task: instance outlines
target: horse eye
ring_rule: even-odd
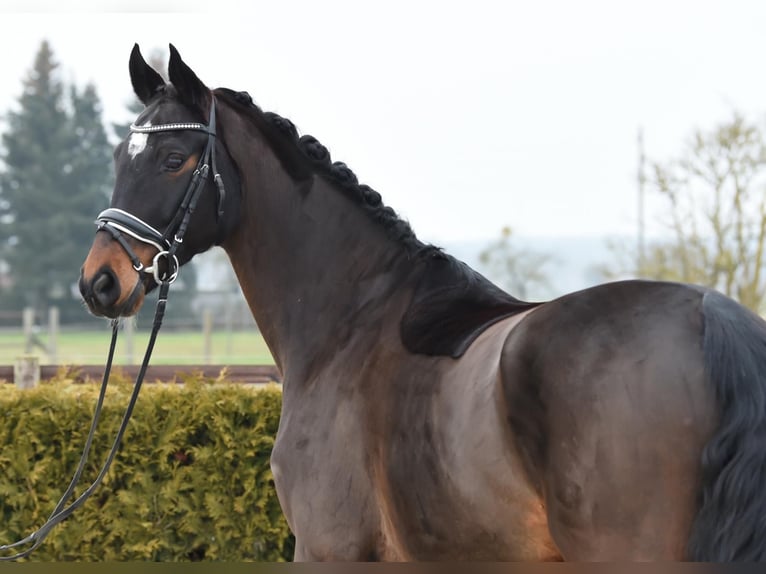
[[[184,157],[181,155],[176,153],[172,153],[165,159],[164,163],[164,167],[168,170],[172,171],[176,171],[181,168],[184,163]]]

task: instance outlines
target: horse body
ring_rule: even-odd
[[[700,452],[713,433],[716,420],[713,397],[701,361],[701,291],[680,285],[632,282],[584,291],[489,326],[460,359],[413,356],[397,345],[396,320],[378,341],[390,341],[388,350],[368,349],[364,364],[354,365],[357,349],[323,369],[307,390],[304,381],[285,380],[285,405],[272,461],[280,498],[299,543],[297,559],[439,559],[552,560],[679,559],[684,556],[699,493]],[[688,321],[673,323],[679,329],[657,329],[657,314],[684,313]],[[614,319],[594,326],[589,306],[596,304]],[[614,298],[614,289],[623,289],[622,297]],[[649,304],[664,299],[665,308]]]
[[[154,126],[199,121],[217,109],[219,130],[215,144],[227,192],[208,184],[193,215],[179,257],[181,264],[216,242],[226,249],[255,318],[283,375],[283,407],[271,461],[279,498],[296,540],[296,560],[440,560],[766,559],[766,501],[760,485],[766,468],[766,449],[758,439],[766,435],[766,323],[724,297],[696,286],[632,281],[598,286],[542,304],[519,302],[458,261],[418,241],[409,229],[341,164],[330,164],[326,151],[314,139],[298,139],[289,121],[264,114],[240,94],[206,88],[171,49],[171,87],[133,50],[130,76]],[[167,228],[205,135],[151,133],[144,151],[131,156],[125,143],[116,152],[118,181],[111,204],[159,230]],[[81,291],[93,312],[112,316],[133,314],[154,285],[150,276],[134,270],[120,246],[100,231],[82,270]],[[130,239],[130,254],[149,264],[155,251]],[[158,188],[150,197],[141,191]]]

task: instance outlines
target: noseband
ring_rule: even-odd
[[[180,266],[176,254],[182,243],[192,214],[196,207],[200,194],[206,182],[212,165],[213,180],[218,191],[217,206],[217,216],[219,220],[223,214],[225,191],[223,180],[217,168],[215,151],[216,129],[216,101],[212,96],[208,125],[197,123],[171,123],[152,126],[138,126],[133,123],[130,127],[130,133],[147,134],[171,131],[201,131],[208,134],[207,144],[174,217],[162,233],[135,215],[118,208],[110,208],[101,212],[96,219],[98,230],[106,231],[119,243],[130,259],[135,270],[142,274],[150,272],[158,285],[164,282],[172,283],[177,277]],[[145,267],[124,236],[129,236],[138,241],[155,247],[158,251],[149,267]],[[166,261],[164,270],[160,265],[163,259]]]

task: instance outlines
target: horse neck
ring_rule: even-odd
[[[351,338],[364,336],[366,325],[399,320],[395,310],[404,295],[411,264],[407,250],[400,242],[389,237],[381,225],[373,221],[356,202],[321,176],[316,175],[306,182],[296,182],[285,172],[276,156],[257,134],[251,134],[248,149],[233,153],[235,162],[242,167],[242,209],[237,230],[223,245],[229,257],[254,317],[283,374],[298,372],[297,378],[305,377],[318,368],[317,362],[332,360]]]

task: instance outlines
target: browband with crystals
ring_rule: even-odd
[[[151,133],[176,130],[192,130],[203,131],[213,136],[216,134],[210,131],[206,125],[198,123],[171,123],[169,124],[165,124],[153,126],[138,126],[134,124],[130,124],[130,131],[136,133]]]

